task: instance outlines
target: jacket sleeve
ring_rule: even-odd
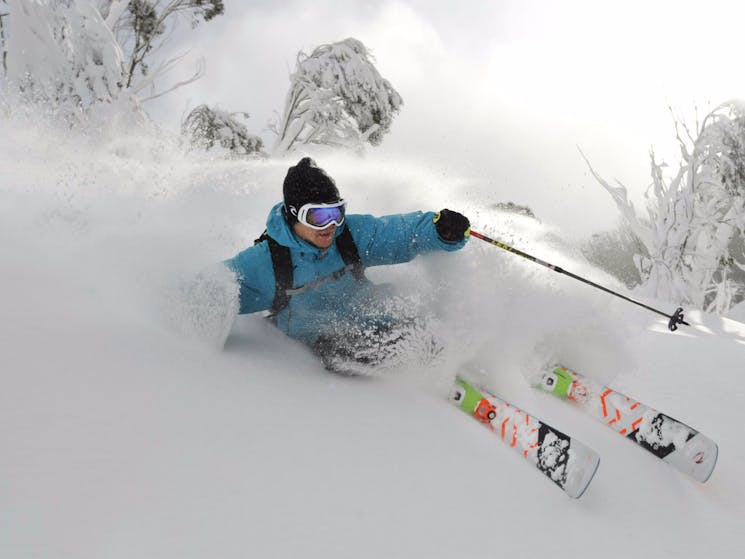
[[[370,215],[348,215],[348,225],[357,245],[363,265],[372,266],[408,262],[420,254],[437,250],[454,251],[466,246],[467,238],[456,244],[447,243],[441,240],[437,234],[433,220],[435,212],[415,212],[406,214],[399,214],[377,217]]]
[[[275,289],[275,278],[270,254],[266,241],[246,249],[224,263],[226,267],[234,272],[239,286],[239,314],[253,313],[270,309],[274,299]]]

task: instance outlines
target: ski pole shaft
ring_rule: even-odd
[[[557,266],[537,258],[527,253],[484,235],[475,231],[471,230],[470,235],[511,253],[517,255],[554,271],[572,278],[586,284],[658,314],[669,319],[668,328],[672,331],[677,330],[678,324],[683,324],[689,326],[691,325],[684,320],[683,313],[683,309],[679,308],[671,315],[622,294],[616,292]]]

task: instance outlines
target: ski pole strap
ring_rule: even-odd
[[[475,231],[471,230],[470,235],[497,247],[522,257],[556,272],[567,276],[634,304],[656,313],[669,319],[668,328],[672,331],[677,330],[679,324],[690,326],[684,319],[682,306],[680,307],[671,315],[626,296],[616,292],[557,266],[537,258],[527,253],[484,235]]]

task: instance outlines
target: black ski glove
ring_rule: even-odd
[[[444,209],[435,215],[434,219],[435,227],[439,237],[443,241],[450,244],[456,244],[462,241],[467,233],[470,231],[470,222],[468,218],[457,212],[448,209]]]

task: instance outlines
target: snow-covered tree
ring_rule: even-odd
[[[0,50],[3,55],[2,85],[6,95],[20,97],[23,101],[42,104],[58,114],[77,115],[97,105],[118,103],[130,108],[138,103],[165,94],[202,76],[201,68],[190,78],[159,92],[154,91],[154,82],[184,57],[177,57],[162,61],[152,67],[145,59],[160,47],[179,14],[191,16],[193,26],[201,20],[207,21],[224,12],[223,0],[1,0]]]
[[[677,140],[683,157],[675,176],[666,176],[666,163],[660,162],[651,154],[652,183],[647,194],[647,217],[640,218],[628,198],[624,185],[612,187],[593,170],[595,176],[613,197],[626,223],[646,248],[647,254],[637,255],[636,262],[642,277],[655,295],[668,298],[680,304],[688,304],[710,312],[723,313],[745,298],[745,103],[732,101],[722,104],[708,114],[694,132],[676,119]]]
[[[358,40],[350,38],[336,43],[319,46],[309,56],[302,52],[298,54],[296,69],[291,76],[291,86],[286,101],[283,115],[276,130],[278,137],[273,151],[279,155],[305,144],[318,144],[335,145],[358,148],[367,142],[373,145],[380,144],[385,133],[389,131],[393,118],[403,103],[402,99],[388,81],[381,77],[374,65],[369,50]]]
[[[218,145],[235,155],[263,154],[263,139],[249,133],[245,125],[238,121],[238,117],[248,118],[248,113],[232,113],[209,107],[203,104],[192,110],[182,123],[182,135],[187,136],[192,147],[209,150]]]
[[[4,18],[6,61],[5,83],[7,87],[27,101],[46,103],[55,108],[80,109],[102,101],[111,101],[117,97],[122,85],[123,55],[110,29],[96,7],[88,0],[74,0],[52,2],[43,0],[7,0],[8,12]]]
[[[582,253],[589,262],[611,274],[620,280],[629,288],[634,288],[643,281],[635,262],[640,256],[648,256],[646,248],[634,234],[625,223],[616,229],[593,234],[591,238],[584,242],[580,248]]]

